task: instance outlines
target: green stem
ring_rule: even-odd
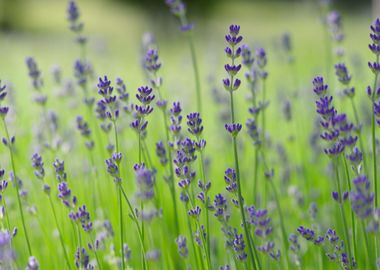
[[[122,202],[121,191],[119,187],[118,194],[118,201],[119,213],[120,239],[120,248],[122,264],[122,268],[123,270],[126,268],[125,263],[124,244],[124,232],[123,213],[123,206]],[[119,153],[119,145],[117,128],[116,121],[111,121],[113,122],[114,130],[115,141],[116,153]],[[119,186],[120,188],[120,183]]]
[[[374,260],[372,258],[372,253],[370,253],[369,243],[368,238],[367,232],[365,228],[364,220],[362,220],[361,223],[362,231],[364,236],[365,244],[365,252],[368,263],[371,268],[372,266],[374,270],[376,268],[375,265],[373,265]]]
[[[202,113],[202,105],[201,90],[200,79],[197,61],[195,49],[192,36],[190,32],[188,36],[188,41],[191,53],[192,64],[194,72],[194,76],[196,85],[196,95],[197,105],[197,109],[199,113]]]
[[[146,269],[147,265],[147,263],[145,255],[146,253],[145,244],[144,244],[142,232],[139,225],[137,217],[130,201],[121,184],[119,182],[119,189],[121,192],[123,196],[126,201],[130,211],[131,216],[132,214],[132,219],[137,229],[140,242],[143,255],[143,259],[144,261],[143,265],[143,269]]]
[[[356,125],[357,126],[359,127],[360,125],[360,121],[356,106],[355,105],[353,98],[350,98],[352,107],[354,114]],[[361,131],[360,130],[359,138],[359,142],[361,150],[363,153],[366,153],[367,152],[365,148],[364,147]],[[363,162],[365,173],[369,173],[369,171],[367,165],[367,158],[365,154],[364,154],[363,155]]]
[[[202,228],[199,221],[198,216],[195,220],[195,222],[197,226],[199,231],[199,235],[201,236],[202,244],[202,245],[206,259],[207,264],[208,268],[208,270],[212,270],[211,266],[211,262],[208,249],[206,240],[204,236]],[[195,205],[194,201],[190,195],[188,191],[187,190],[187,195],[188,195],[191,206],[193,209],[195,206]]]
[[[210,246],[210,237],[209,218],[208,199],[208,195],[206,190],[205,195],[205,207],[206,225],[206,243],[208,252],[208,256],[211,258],[210,253],[211,255]],[[203,185],[205,188],[206,184],[206,178],[205,174],[204,163],[203,153],[201,150],[200,155],[200,163],[202,175]],[[198,137],[198,141],[199,143],[199,139]]]
[[[3,124],[7,141],[8,141],[8,147],[11,163],[14,178],[14,182],[16,190],[17,200],[23,228],[27,245],[29,256],[33,255],[29,239],[27,230],[26,229],[25,220],[23,210],[20,196],[19,191],[19,186],[17,177],[16,172],[14,158],[11,146],[12,148],[9,134],[5,119],[3,119]]]
[[[351,248],[350,239],[348,231],[347,221],[343,204],[342,198],[343,194],[340,181],[339,170],[338,162],[336,161],[335,167],[336,173],[336,179],[338,191],[340,199],[340,201],[338,202],[342,218],[344,229],[345,239],[347,243],[349,257],[349,261],[351,269],[355,269],[353,267],[353,261],[352,263],[353,256]]]
[[[7,225],[9,233],[11,230],[10,222],[9,220],[9,216],[8,212],[7,205],[5,197],[2,198],[3,202],[3,205],[6,218]]]
[[[191,242],[194,255],[195,259],[196,259],[196,263],[197,267],[196,269],[199,269],[199,264],[200,264],[198,256],[198,253],[195,247],[195,245],[193,235],[193,231],[192,229],[190,217],[187,215],[188,226],[190,237]],[[189,208],[186,204],[186,209],[187,213],[189,210]],[[204,270],[204,266],[202,262],[201,263],[202,269]]]
[[[68,269],[71,269],[70,261],[68,257],[68,256],[63,239],[62,234],[62,232],[59,226],[58,220],[56,214],[55,208],[50,195],[48,195],[49,201],[52,211],[55,222],[58,232],[60,241],[64,254],[64,255]]]
[[[378,76],[378,73],[376,73],[372,90],[373,91],[372,96],[372,100],[373,110],[371,114],[372,116],[372,143],[373,167],[374,183],[375,203],[375,208],[379,207],[378,206],[378,197],[377,190],[378,192],[377,183],[377,166],[376,139],[376,124],[374,110],[376,92]],[[376,60],[377,64],[379,61],[379,55],[377,55]]]
[[[95,242],[92,235],[90,234],[92,233],[89,233],[93,248],[94,253],[98,266],[99,270],[103,269],[102,268],[100,261],[98,257],[97,251],[96,249]]]
[[[256,264],[257,263],[259,264],[259,269],[261,269],[260,265],[259,260],[256,261],[254,258],[252,245],[251,244],[251,240],[254,247],[253,239],[251,239],[249,232],[246,221],[245,212],[243,203],[243,199],[241,189],[240,177],[239,162],[238,158],[237,143],[235,135],[233,138],[233,149],[235,162],[236,176],[237,183],[238,189],[238,197],[240,212],[243,224],[245,236],[246,241],[247,241],[250,259],[255,270],[257,269]],[[233,94],[231,90],[230,93],[230,101],[231,111],[232,123],[235,123],[235,116],[234,109]]]
[[[350,215],[352,226],[352,237],[354,252],[354,257],[357,257],[356,237],[356,225],[353,211],[351,208]],[[345,157],[343,155],[342,158],[344,163],[346,175],[348,190],[349,188],[349,192],[351,192],[351,185],[349,172],[347,162]]]
[[[281,228],[283,239],[284,246],[286,251],[290,250],[289,249],[289,246],[287,234],[285,229],[283,213],[282,212],[281,206],[279,201],[277,192],[272,180],[268,180],[271,186],[274,196],[278,210],[279,214]],[[288,269],[291,269],[291,266],[287,256],[285,255],[287,266],[288,264]]]
[[[174,210],[175,224],[176,234],[178,237],[179,233],[179,224],[177,212],[176,192],[175,189],[174,176],[174,172],[173,165],[171,148],[169,144],[170,139],[168,122],[167,118],[167,114],[166,114],[164,109],[163,111],[162,109],[164,122],[166,139],[166,144],[168,151],[169,162],[170,176],[170,180],[169,184],[172,200]]]

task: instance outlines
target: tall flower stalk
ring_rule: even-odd
[[[226,35],[225,38],[230,47],[226,47],[225,51],[227,56],[231,59],[231,64],[226,64],[225,69],[230,77],[225,79],[224,78],[223,82],[225,89],[229,92],[230,98],[231,119],[232,123],[225,125],[226,130],[231,134],[233,142],[233,150],[235,162],[236,177],[238,190],[238,195],[239,207],[245,235],[246,241],[248,244],[249,256],[254,269],[257,269],[258,259],[257,260],[256,249],[253,240],[250,235],[246,220],[244,207],[244,203],[242,195],[239,163],[237,145],[237,140],[236,138],[242,127],[241,124],[236,123],[235,117],[235,113],[233,96],[233,92],[239,88],[241,81],[235,77],[241,68],[241,64],[236,64],[235,61],[241,54],[241,48],[237,46],[243,38],[239,34],[240,26],[236,25],[231,25],[229,28],[229,34]],[[259,265],[259,269],[261,268]]]
[[[32,256],[32,251],[28,233],[26,226],[23,208],[20,196],[20,192],[19,181],[18,182],[16,167],[15,162],[14,151],[15,137],[13,136],[11,137],[9,133],[7,124],[5,119],[9,111],[9,107],[5,106],[2,104],[7,94],[6,90],[6,86],[1,84],[0,80],[0,117],[3,123],[4,133],[5,131],[5,137],[1,138],[4,145],[8,149],[13,175],[13,180],[15,188],[17,201],[20,214],[21,218],[22,225],[29,255]]]
[[[116,96],[113,95],[113,87],[111,86],[111,82],[105,75],[104,78],[99,78],[98,89],[98,93],[103,97],[100,102],[106,107],[106,115],[111,121],[113,125],[115,139],[116,151],[110,159],[106,160],[107,170],[109,174],[113,177],[116,184],[118,188],[118,202],[119,216],[120,238],[120,248],[122,265],[122,269],[125,270],[124,237],[124,227],[123,214],[122,193],[122,189],[121,182],[122,180],[120,172],[119,167],[121,161],[122,155],[119,151],[119,144],[117,126],[117,120],[119,115],[119,111],[116,107]]]
[[[167,107],[167,101],[163,97],[162,92],[161,94],[162,78],[158,74],[161,67],[161,63],[159,59],[158,51],[153,49],[149,49],[146,54],[145,59],[145,68],[150,77],[150,82],[152,86],[158,94],[159,99],[156,104],[161,109],[163,118],[163,123],[166,137],[165,146],[158,147],[159,150],[166,152],[165,148],[167,149],[168,157],[168,161],[160,162],[165,166],[168,162],[169,168],[169,177],[168,181],[170,189],[172,200],[175,219],[175,223],[176,235],[179,235],[179,224],[177,210],[176,191],[174,181],[174,173],[172,153],[172,147],[170,146],[170,142],[169,125]]]
[[[45,174],[44,163],[42,159],[42,156],[37,153],[34,153],[31,159],[32,161],[32,166],[34,169],[34,173],[37,178],[41,181],[43,185],[43,189],[44,193],[48,196],[49,202],[52,212],[54,219],[55,224],[58,231],[59,236],[59,240],[63,251],[65,261],[67,266],[69,270],[71,269],[71,265],[63,238],[62,230],[61,229],[58,220],[56,212],[53,201],[51,197],[51,187],[46,183],[45,182]]]
[[[342,154],[347,149],[353,148],[358,140],[357,136],[352,135],[354,125],[348,122],[346,114],[339,114],[333,105],[333,97],[328,95],[327,94],[328,85],[324,84],[324,81],[322,77],[316,77],[313,81],[314,88],[313,91],[319,98],[316,102],[316,112],[320,115],[321,119],[320,123],[322,130],[320,137],[326,142],[327,146],[324,150],[325,154],[330,157],[334,165],[336,185],[337,191],[332,192],[334,200],[338,202],[344,228],[344,233],[348,251],[348,258],[351,269],[353,269],[353,265],[354,255],[351,249],[351,246],[347,220],[344,208],[344,202],[348,196],[348,192],[343,192],[340,174],[339,161]]]
[[[193,24],[188,21],[186,14],[186,5],[180,0],[166,0],[166,3],[169,7],[172,14],[176,16],[179,20],[181,25],[180,27],[181,31],[186,33],[191,55],[192,63],[194,74],[196,94],[197,106],[197,111],[202,114],[202,106],[201,85],[199,71],[196,54],[193,38]]]
[[[367,62],[370,69],[374,74],[374,80],[372,90],[369,86],[368,91],[370,95],[372,104],[373,105],[372,120],[371,124],[372,126],[372,144],[373,166],[373,175],[375,198],[375,207],[377,207],[379,203],[378,200],[378,187],[377,164],[376,129],[376,125],[375,116],[380,116],[379,106],[375,103],[378,102],[378,96],[379,92],[377,88],[378,84],[378,80],[380,71],[380,20],[378,17],[370,27],[371,31],[370,36],[372,42],[368,47],[375,56],[375,62]]]

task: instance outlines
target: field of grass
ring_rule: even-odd
[[[336,159],[323,154],[324,142],[319,137],[319,117],[315,111],[315,102],[318,98],[313,91],[312,79],[322,75],[329,86],[328,94],[334,96],[334,104],[339,113],[346,113],[351,122],[356,123],[350,99],[341,93],[343,88],[335,76],[334,65],[341,62],[347,64],[356,92],[354,100],[362,127],[360,138],[364,161],[360,174],[368,176],[372,190],[374,183],[371,116],[372,104],[366,93],[367,86],[373,84],[374,76],[366,64],[375,58],[368,48],[370,27],[373,21],[368,11],[342,15],[345,55],[339,59],[329,47],[330,37],[325,34],[317,4],[256,3],[227,1],[215,8],[207,17],[199,18],[188,14],[194,25],[192,35],[198,60],[201,88],[203,137],[207,142],[204,151],[196,153],[197,159],[191,166],[197,173],[188,191],[195,201],[185,205],[180,199],[179,177],[174,176],[173,184],[177,209],[174,213],[170,181],[165,181],[170,171],[170,165],[162,166],[156,154],[156,142],[166,142],[165,122],[156,102],[159,98],[158,90],[154,89],[153,113],[148,116],[147,137],[141,141],[130,125],[136,115],[122,111],[117,122],[117,142],[112,125],[109,134],[102,131],[93,106],[90,110],[83,102],[84,93],[74,76],[74,62],[83,56],[66,19],[67,1],[40,1],[23,2],[16,31],[0,33],[0,79],[8,94],[2,104],[10,107],[5,126],[16,139],[11,149],[4,145],[0,146],[0,168],[5,170],[4,179],[10,183],[0,198],[5,214],[0,217],[0,269],[24,269],[31,255],[37,259],[41,269],[90,269],[82,264],[75,266],[75,253],[78,247],[84,247],[96,269],[220,269],[355,269],[353,265],[343,268],[340,256],[334,261],[326,257],[328,244],[318,246],[304,239],[297,229],[302,226],[314,229],[317,235],[324,235],[328,228],[334,229],[345,242],[343,252],[348,253],[350,248],[359,269],[375,269],[375,259],[379,258],[376,233],[363,233],[361,228],[377,222],[372,200],[371,216],[361,221],[351,210],[351,198],[339,205],[330,194],[338,189],[335,185],[336,175],[332,163],[338,159],[343,191],[354,192],[352,181],[356,176],[356,171],[342,165],[349,148]],[[197,110],[194,74],[187,36],[179,30],[178,22],[168,11],[150,15],[140,9],[106,1],[78,1],[87,40],[85,58],[94,67],[94,77],[87,77],[88,96],[100,100],[97,86],[99,77],[108,76],[116,90],[116,77],[124,79],[131,103],[140,104],[136,97],[138,86],[150,85],[142,64],[146,52],[142,47],[143,34],[148,32],[155,35],[161,66],[158,74],[164,80],[159,94],[167,100],[169,109],[174,101],[182,102],[182,136],[197,139],[188,132],[186,115]],[[260,117],[258,123],[260,137],[263,141],[262,157],[247,132],[246,121],[251,116],[249,112],[251,91],[244,75],[246,68],[242,68],[237,76],[242,82],[240,88],[234,92],[235,120],[244,126],[236,139],[239,158],[241,189],[245,207],[254,206],[258,209],[267,209],[273,231],[266,240],[254,235],[255,225],[248,224],[252,244],[258,246],[272,240],[282,256],[276,260],[264,252],[256,251],[254,263],[249,253],[248,239],[243,228],[240,209],[232,204],[230,198],[240,199],[238,195],[227,192],[224,174],[227,168],[236,168],[233,141],[223,125],[231,123],[230,96],[224,89],[222,80],[227,76],[223,66],[231,61],[224,52],[229,24],[239,24],[243,42],[253,49],[264,47],[268,58],[265,95],[269,105],[265,110],[265,135]],[[206,218],[206,205],[196,198],[200,190],[197,186],[198,178],[210,181],[212,186],[207,194],[212,205],[217,194],[223,194],[228,200],[229,226],[244,236],[248,259],[239,261],[238,252],[226,244],[226,235],[213,210],[208,211],[209,227]],[[57,158],[64,162],[68,185],[78,200],[78,205],[69,210],[58,197],[56,173],[53,163]],[[139,190],[133,165],[145,162],[149,172],[154,171],[154,198],[143,203],[137,195]],[[94,227],[90,233],[84,232],[80,223],[73,222],[67,215],[85,204]],[[25,62],[26,57],[33,57],[42,73],[43,85],[39,92],[33,89]],[[36,151],[42,156],[45,170],[44,182],[51,187],[50,197],[44,193],[42,181],[35,176],[31,158]],[[121,187],[107,171],[105,160],[111,158],[112,152],[121,152],[123,157],[119,166]],[[94,149],[87,150],[75,120],[80,115],[88,122],[95,145]],[[129,211],[129,202],[133,209],[146,210],[162,209],[162,215],[144,222]],[[180,256],[176,241],[179,234],[187,238],[188,256]],[[21,203],[30,245],[28,250],[17,197],[17,186],[21,192]],[[280,40],[284,32],[291,34],[292,52],[285,52]],[[58,65],[62,71],[62,83],[53,82],[52,67]],[[188,210],[196,205],[203,209],[198,220],[189,218]],[[132,250],[125,263],[121,263],[121,241]],[[48,96],[46,106],[39,106],[33,98],[41,92]],[[288,237],[297,234],[300,249],[293,253]],[[8,244],[1,237],[8,231],[12,232],[15,227],[18,232]],[[208,232],[205,237],[190,235],[189,229],[196,233],[203,224]],[[22,182],[15,186],[10,173],[14,170]],[[175,144],[169,151],[173,160],[181,146]],[[342,211],[348,219],[348,237],[341,217]],[[87,243],[94,244],[98,239],[101,244],[96,251],[90,249]],[[257,89],[258,100],[262,100],[263,90],[260,82]],[[58,141],[60,145],[49,149],[43,145]],[[111,223],[113,234],[104,225],[106,220]],[[123,223],[120,222],[120,200],[123,208]],[[267,176],[272,168],[275,174],[269,181]],[[139,238],[137,227],[143,231],[143,241]],[[315,217],[310,213],[315,205],[318,210]],[[0,137],[6,137],[5,129],[0,128]],[[7,256],[6,250],[13,250],[15,256]],[[114,144],[114,150],[107,151],[108,144]],[[57,118],[57,122],[51,120],[52,111]],[[121,227],[124,231],[123,242],[120,236]],[[178,164],[169,159],[175,169]],[[288,62],[289,54],[295,61]],[[74,88],[68,92],[70,82]],[[170,123],[168,109],[165,114]],[[14,158],[14,169],[10,157]],[[230,268],[219,268],[228,264]]]

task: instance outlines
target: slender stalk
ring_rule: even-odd
[[[120,238],[120,248],[122,264],[122,269],[124,270],[126,266],[125,265],[124,243],[124,232],[123,213],[123,208],[121,192],[120,186],[119,184],[118,195],[118,202],[119,212]],[[111,121],[113,122],[114,129],[115,143],[116,151],[118,154],[119,150],[119,145],[117,128],[116,121]]]
[[[58,232],[60,241],[63,251],[65,259],[68,269],[71,269],[70,261],[68,257],[68,256],[63,239],[62,234],[62,232],[59,226],[58,220],[56,214],[55,208],[50,195],[48,195],[49,201],[52,211],[54,219]]]
[[[210,252],[211,254],[210,247],[210,239],[209,214],[208,203],[208,199],[207,190],[205,195],[206,199],[205,206],[206,226],[206,241],[208,253],[209,253],[208,255],[211,259]],[[203,185],[206,186],[206,178],[205,174],[204,163],[203,153],[201,150],[200,155],[200,163],[202,175]],[[200,141],[198,137],[198,142]]]
[[[97,250],[96,252],[95,242],[92,235],[90,234],[92,233],[89,233],[90,237],[93,247],[94,254],[96,259],[99,270],[103,269],[102,268],[100,261],[98,257]]]
[[[371,268],[372,266],[374,270],[376,268],[375,265],[373,265],[374,260],[372,258],[372,253],[370,251],[368,237],[364,222],[364,220],[361,221],[361,226],[364,237],[365,243],[365,252],[368,263]]]
[[[20,196],[19,191],[19,185],[18,181],[15,167],[14,156],[11,147],[11,143],[9,134],[5,119],[3,119],[3,124],[7,141],[8,141],[8,147],[11,163],[14,179],[14,183],[16,190],[17,201],[22,223],[23,228],[27,245],[29,256],[32,256],[32,251],[29,239],[27,230],[26,228],[24,215]]]
[[[353,110],[356,124],[356,126],[360,126],[360,122],[359,117],[355,103],[353,98],[350,98],[351,102],[352,110]],[[370,173],[369,172],[367,165],[367,158],[365,154],[363,154],[363,161],[364,169],[366,173]],[[362,134],[359,134],[359,142],[361,150],[365,153],[366,153],[366,151],[364,147],[362,136]]]
[[[148,268],[148,264],[147,264],[145,255],[146,253],[145,244],[144,244],[142,231],[138,222],[138,220],[134,210],[124,190],[124,189],[120,183],[119,184],[119,188],[121,191],[123,196],[126,201],[130,211],[131,216],[132,214],[132,219],[136,226],[140,242],[143,259],[143,269],[144,269]]]
[[[200,236],[201,236],[202,244],[206,259],[208,270],[212,270],[211,266],[211,262],[208,249],[207,243],[203,233],[202,228],[201,226],[198,217],[197,219],[196,217],[195,222],[198,228]],[[190,204],[191,202],[191,207],[194,208],[195,206],[194,199],[190,195],[188,191],[187,190],[187,195],[189,198]]]
[[[198,253],[195,247],[195,245],[193,237],[193,233],[191,223],[189,216],[187,216],[188,226],[191,242],[194,255],[195,259],[196,259],[196,263],[197,267],[196,269],[199,269],[199,264],[200,264],[198,256]],[[186,209],[187,213],[189,210],[189,208],[186,204]],[[201,265],[203,270],[204,270],[204,266],[201,260]]]
[[[372,145],[373,165],[374,186],[375,200],[375,208],[379,207],[378,206],[378,197],[377,190],[378,192],[377,181],[377,163],[376,142],[376,124],[374,111],[375,107],[375,100],[377,83],[378,77],[378,72],[377,74],[376,72],[372,90],[373,91],[372,96],[372,101],[373,109],[371,114],[372,116]],[[377,55],[376,60],[377,64],[379,61],[379,55]]]
[[[8,226],[8,231],[12,230],[11,229],[9,218],[9,216],[7,206],[6,200],[4,197],[2,198],[4,210],[6,218],[7,228]],[[11,240],[12,242],[12,239]]]
[[[259,269],[261,269],[261,267],[257,256],[256,255],[257,260],[255,260],[255,258],[253,254],[253,250],[252,245],[254,246],[253,239],[251,239],[247,225],[246,220],[242,194],[241,190],[240,175],[239,162],[238,158],[237,143],[235,135],[233,138],[233,148],[235,163],[236,175],[238,190],[238,197],[240,212],[243,224],[244,229],[245,237],[247,241],[250,259],[255,270],[257,269],[256,264],[257,262],[259,265]],[[231,111],[232,123],[235,123],[235,116],[234,109],[233,94],[231,90],[230,93],[230,103]],[[233,79],[231,79],[232,83]],[[251,243],[252,240],[252,244]]]
[[[279,214],[281,230],[282,234],[283,242],[285,249],[285,250],[289,250],[289,246],[288,239],[284,223],[284,218],[283,213],[281,207],[281,205],[279,201],[279,197],[275,186],[272,180],[271,179],[266,182],[269,182],[272,189],[273,194],[275,199],[276,204]],[[264,153],[264,151],[261,151],[263,163],[266,170],[268,170],[268,165],[267,167],[266,159]],[[285,256],[288,269],[291,269],[291,266],[287,256]]]
[[[188,41],[190,49],[191,54],[192,64],[194,72],[194,75],[196,87],[196,92],[197,108],[198,112],[202,114],[202,106],[201,89],[199,72],[196,55],[195,48],[193,40],[191,33],[188,36]]]
[[[354,252],[354,253],[355,258],[357,254],[356,239],[356,225],[353,210],[352,212],[352,208],[350,211],[350,215],[352,226],[352,237]],[[351,191],[351,185],[349,173],[347,162],[345,157],[343,155],[342,157],[344,164],[346,175],[347,184],[349,191],[350,193]]]
[[[285,231],[284,219],[282,211],[280,202],[279,201],[277,192],[274,184],[272,180],[268,180],[272,189],[276,203],[279,214],[281,228],[284,246],[286,251],[290,250],[289,249],[289,245],[286,230]],[[288,269],[291,269],[291,266],[287,255],[285,255],[287,266],[288,264]]]
[[[343,201],[339,201],[339,206],[342,218],[344,229],[345,239],[347,243],[349,257],[349,261],[351,269],[353,269],[353,263],[352,261],[353,257],[348,229],[347,221],[343,204]],[[337,160],[336,161],[335,165],[336,174],[336,178],[337,186],[340,198],[343,195],[340,181],[339,168]]]
[[[169,163],[170,177],[170,181],[169,185],[172,199],[174,214],[175,219],[175,223],[176,235],[179,235],[179,224],[177,212],[177,208],[176,195],[174,180],[174,172],[172,158],[172,153],[171,148],[169,144],[170,139],[168,122],[167,118],[167,114],[166,114],[164,109],[163,111],[162,109],[164,122],[166,139],[166,144],[168,151]]]

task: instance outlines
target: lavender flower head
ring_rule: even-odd
[[[0,118],[4,120],[9,111],[9,107],[1,105],[7,95],[6,89],[6,85],[2,85],[0,79]]]
[[[134,167],[137,186],[138,188],[137,197],[141,199],[142,201],[146,201],[151,200],[154,196],[155,174],[156,173],[146,168],[146,167],[143,163],[142,165],[136,164]]]
[[[28,264],[27,265],[26,270],[38,270],[39,268],[39,264],[37,260],[34,256],[30,256],[28,260]]]
[[[28,74],[32,81],[32,83],[33,87],[37,90],[39,90],[41,89],[43,85],[43,81],[41,77],[41,73],[39,69],[38,68],[37,64],[34,59],[35,58],[29,57],[27,57],[25,61],[28,69]]]
[[[336,11],[332,11],[328,14],[327,15],[327,19],[326,17],[328,27],[330,31],[331,36],[336,42],[340,42],[343,41],[344,37],[342,25],[342,19],[340,13]]]
[[[374,55],[379,56],[380,54],[380,18],[377,18],[374,22],[370,27],[372,33],[370,33],[370,37],[372,41],[372,44],[369,44],[369,48]],[[374,65],[375,64],[372,64],[372,68]],[[379,72],[379,70],[376,71]],[[377,63],[379,62],[378,60]]]
[[[170,113],[170,120],[171,124],[169,128],[169,129],[173,134],[177,138],[181,130],[182,117],[181,114],[182,110],[180,102],[173,102],[173,104],[169,111]]]
[[[90,214],[87,210],[86,206],[84,205],[83,205],[79,207],[77,211],[73,212],[70,212],[69,217],[71,220],[80,224],[85,232],[91,232],[93,228],[93,224],[90,218]]]
[[[374,200],[374,194],[371,189],[369,180],[364,176],[362,175],[357,177],[353,180],[354,188],[350,193],[350,197],[351,205],[352,209],[357,216],[361,219],[365,219],[371,216],[374,210],[373,206]]]
[[[230,92],[235,91],[240,87],[241,81],[235,77],[241,68],[241,64],[236,65],[235,60],[240,57],[242,51],[241,47],[237,47],[240,42],[242,41],[243,37],[239,35],[240,27],[239,25],[230,25],[229,29],[229,33],[225,37],[225,39],[229,45],[225,49],[226,56],[231,59],[231,64],[226,64],[225,69],[229,76],[229,78],[223,79],[223,84],[225,89]]]
[[[353,149],[358,139],[353,133],[355,127],[352,123],[348,122],[347,116],[344,114],[338,114],[335,108],[332,103],[334,97],[326,95],[327,90],[328,86],[324,84],[322,77],[316,77],[313,81],[314,88],[313,90],[319,98],[316,102],[316,112],[320,115],[321,119],[320,124],[322,128],[322,132],[320,137],[328,143],[328,147],[323,150],[328,156],[333,157],[337,156],[342,153],[345,149],[345,147]]]
[[[227,247],[231,248],[234,252],[235,253],[235,257],[240,261],[245,261],[247,258],[247,253],[245,252],[246,244],[245,246],[245,241],[243,235],[238,233],[236,229],[232,230],[228,228],[229,229],[223,230],[226,235],[228,240],[226,242]]]
[[[180,29],[182,30],[180,31],[186,32],[192,30],[193,26],[193,24],[188,22],[186,15],[186,5],[180,0],[165,0],[165,3],[169,6],[170,10],[170,12],[178,18],[179,18],[181,25]]]
[[[45,176],[44,164],[42,158],[38,153],[34,153],[31,159],[32,159],[32,166],[35,170],[34,172],[35,176],[41,180],[43,180]]]
[[[176,242],[178,249],[178,251],[181,257],[187,258],[188,256],[188,251],[186,237],[181,235],[176,238]]]
[[[4,267],[10,266],[10,269],[12,264],[15,259],[15,254],[13,250],[11,248],[11,239],[12,237],[10,233],[6,230],[0,230],[0,261]]]
[[[99,77],[99,81],[97,85],[98,89],[98,93],[103,97],[100,101],[106,109],[105,114],[107,118],[114,122],[118,119],[119,115],[119,110],[116,101],[117,97],[113,93],[114,88],[111,86],[111,82],[112,81],[108,80],[107,76],[104,76],[104,78]]]
[[[153,109],[154,108],[150,106],[150,103],[154,100],[155,96],[152,92],[154,90],[153,89],[147,86],[142,86],[138,88],[138,92],[136,95],[136,97],[139,101],[141,105],[135,105],[135,115],[134,115],[136,119],[132,122],[130,126],[138,133],[143,133],[147,127],[148,121],[145,120],[145,117],[152,113]]]
[[[242,125],[238,123],[232,123],[230,124],[225,124],[225,129],[230,133],[232,137],[236,137],[242,128]]]
[[[76,3],[76,1],[72,0],[70,0],[68,4],[67,11],[67,19],[69,23],[69,29],[79,36],[77,37],[76,41],[80,44],[84,44],[86,42],[86,38],[81,35],[82,32],[84,27],[84,23],[80,21],[80,14],[79,9]]]

